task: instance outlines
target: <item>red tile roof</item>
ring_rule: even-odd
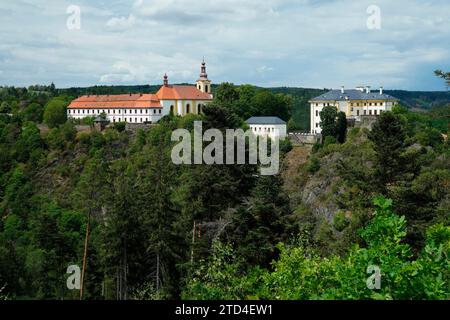
[[[68,108],[71,109],[78,109],[125,108],[162,108],[160,100],[212,100],[212,95],[199,91],[195,86],[181,85],[168,85],[166,86],[162,86],[156,94],[132,94],[110,95],[88,95],[82,96],[72,101]]]
[[[86,109],[109,108],[162,108],[160,101],[155,94],[123,94],[121,95],[88,95],[82,96],[72,101],[68,108],[71,109]]]
[[[160,100],[212,100],[212,96],[208,93],[204,93],[199,90],[194,86],[184,85],[168,85],[166,86],[162,86],[156,94]]]

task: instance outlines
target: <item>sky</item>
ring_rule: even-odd
[[[166,71],[171,83],[194,83],[199,74],[201,60],[205,58],[208,74],[213,83],[230,82],[237,84],[247,83],[267,87],[281,86],[319,88],[353,88],[360,85],[383,86],[387,89],[426,90],[446,90],[444,81],[434,76],[435,69],[450,70],[450,0],[444,0],[196,0],[7,0],[0,0],[0,86],[24,86],[55,83],[57,87],[108,85],[160,84]]]

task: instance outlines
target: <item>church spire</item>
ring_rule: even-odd
[[[208,78],[208,76],[206,72],[206,64],[204,58],[203,59],[201,65],[201,72],[199,78],[196,83],[197,89],[204,93],[212,94],[211,93],[211,82]]]
[[[168,78],[167,73],[165,73],[163,83],[164,86],[168,86]]]
[[[206,64],[204,58],[204,56],[202,62],[201,67],[200,80],[207,80],[208,78],[206,71]]]

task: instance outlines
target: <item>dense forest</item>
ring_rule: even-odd
[[[281,143],[282,170],[278,176],[261,176],[256,165],[174,165],[171,160],[173,129],[182,128],[192,131],[194,120],[203,120],[203,129],[246,128],[245,120],[250,116],[275,115],[287,121],[291,130],[307,130],[308,99],[324,91],[312,89],[279,88],[265,89],[247,85],[237,86],[226,83],[214,87],[214,102],[204,108],[203,114],[180,117],[168,116],[146,130],[128,131],[118,123],[102,131],[77,131],[76,122],[66,119],[66,105],[79,94],[153,92],[154,86],[57,89],[54,85],[23,88],[0,88],[0,299],[79,299],[79,291],[66,288],[67,266],[82,264],[87,229],[88,239],[84,299],[450,299],[450,293],[450,164],[448,139],[450,106],[447,101],[429,105],[428,112],[415,112],[406,104],[380,116],[372,129],[348,128],[336,110],[325,109],[321,114],[324,136],[323,141],[311,147],[293,145],[287,140]],[[366,283],[372,268],[380,268],[382,286],[371,290]],[[300,148],[309,155],[302,163],[290,161]]]

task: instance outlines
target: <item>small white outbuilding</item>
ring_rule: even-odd
[[[286,137],[287,133],[286,122],[279,118],[275,116],[263,116],[261,117],[253,117],[249,118],[246,122],[250,127],[251,131],[256,135],[273,137],[277,136],[282,139]]]

